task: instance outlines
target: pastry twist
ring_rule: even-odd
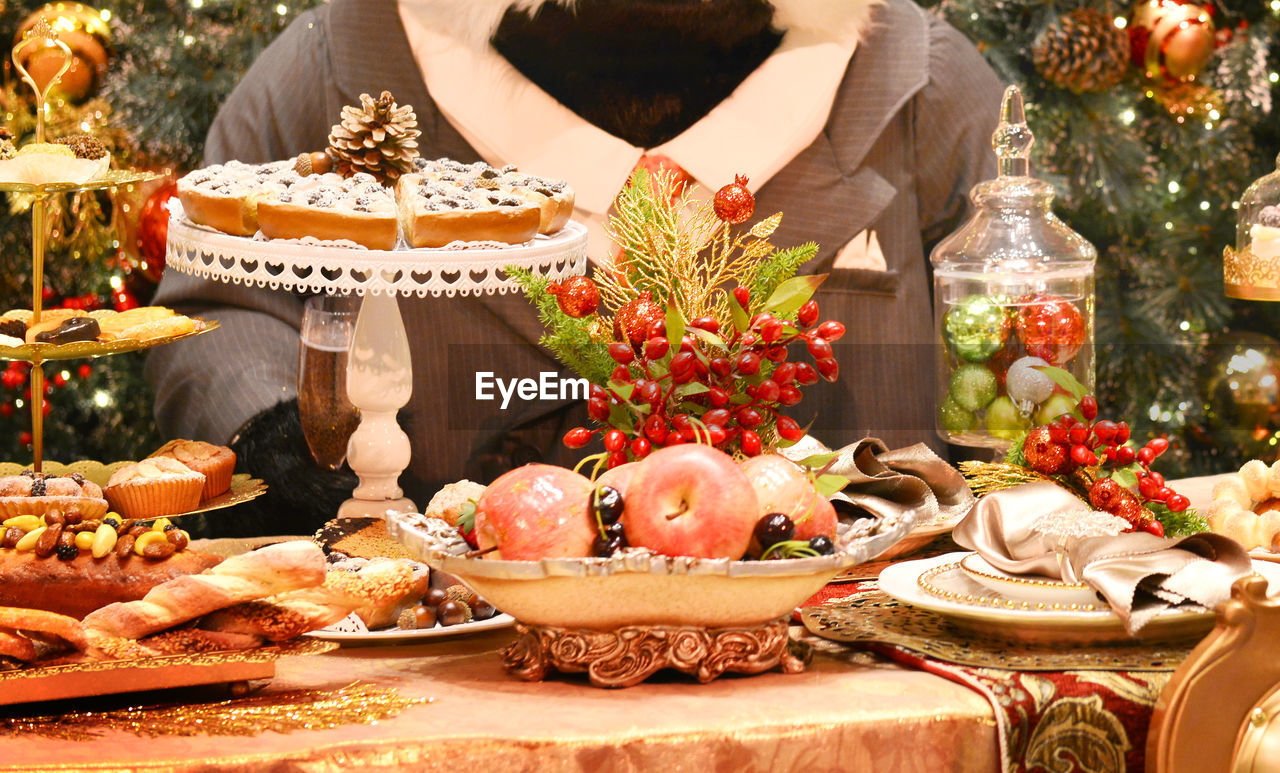
[[[320,547],[305,541],[291,541],[268,546],[252,552],[232,557],[201,574],[178,577],[153,588],[141,600],[114,603],[90,613],[84,620],[85,626],[103,633],[130,639],[137,639],[236,604],[324,583],[326,562]]]

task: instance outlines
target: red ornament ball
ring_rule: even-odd
[[[113,306],[116,311],[121,312],[136,308],[140,305],[136,297],[126,289],[123,288],[113,293]]]
[[[596,312],[600,304],[600,295],[597,287],[593,280],[584,276],[573,276],[561,282],[553,282],[548,284],[547,291],[556,297],[560,310],[572,318],[581,318]]]
[[[89,378],[92,373],[91,365],[86,364],[81,364],[78,369],[78,375],[81,379],[85,379]]]
[[[1160,0],[1160,2],[1138,2],[1127,24],[1130,40],[1132,62],[1149,78],[1171,84],[1194,81],[1210,60],[1219,43],[1213,18],[1214,8],[1212,4],[1185,0]]]
[[[717,217],[730,224],[741,224],[750,218],[754,211],[755,202],[753,194],[747,187],[748,179],[742,175],[735,175],[735,181],[719,189],[715,195],[713,202],[713,208]]]
[[[1062,472],[1067,465],[1067,449],[1063,445],[1053,442],[1047,427],[1038,427],[1026,435],[1023,445],[1023,453],[1029,466],[1034,470],[1046,475],[1050,475]]]
[[[649,291],[644,291],[636,298],[622,305],[614,315],[614,338],[626,342],[637,348],[643,345],[648,338],[650,329],[656,324],[665,321],[665,314],[661,306],[653,301]]]
[[[22,431],[19,436],[19,443],[24,446],[31,446],[33,442],[32,432],[26,431]]]
[[[11,417],[15,411],[15,405],[11,402],[6,402],[0,405],[0,415],[7,417]]]
[[[159,282],[165,266],[167,231],[171,205],[177,194],[177,183],[171,181],[158,189],[147,198],[140,211],[136,238],[138,250],[143,262],[141,269],[152,282]]]
[[[1083,315],[1073,303],[1061,298],[1046,295],[1033,298],[1019,311],[1016,321],[1017,334],[1030,355],[1038,357],[1055,366],[1063,365],[1076,356],[1085,342],[1087,333]]]

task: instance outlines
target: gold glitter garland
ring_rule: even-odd
[[[335,690],[303,689],[238,698],[212,703],[182,703],[130,707],[104,711],[78,711],[46,716],[0,718],[0,737],[30,734],[66,741],[90,741],[109,731],[125,732],[142,737],[179,736],[255,736],[267,732],[285,733],[300,730],[325,730],[352,724],[369,724],[391,718],[414,706],[431,702],[432,698],[403,698],[393,689],[356,682]]]
[[[959,464],[959,468],[966,479],[975,497],[981,497],[987,494],[1010,489],[1023,484],[1052,479],[1027,468],[1001,462],[964,461]]]

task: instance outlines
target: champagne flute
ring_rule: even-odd
[[[347,397],[347,362],[359,306],[359,299],[351,296],[314,296],[306,301],[301,329],[298,377],[298,403],[303,433],[316,464],[331,470],[338,470],[345,461],[349,438],[360,422],[359,410]]]

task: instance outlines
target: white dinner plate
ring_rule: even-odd
[[[1212,610],[1172,609],[1157,615],[1133,637],[1127,633],[1120,619],[1101,599],[1086,609],[1032,603],[1003,598],[968,577],[960,570],[959,563],[970,552],[957,552],[935,557],[898,563],[884,569],[879,576],[879,587],[894,599],[941,615],[954,625],[982,636],[1045,645],[1078,645],[1138,641],[1168,641],[1201,636],[1212,627],[1215,618]],[[1254,571],[1268,579],[1270,595],[1280,594],[1280,564],[1253,561]],[[926,590],[927,584],[941,593]]]
[[[1035,603],[1056,604],[1067,606],[1072,604],[1087,605],[1099,601],[1097,591],[1085,583],[1070,583],[1044,577],[1015,575],[994,566],[977,553],[970,553],[960,560],[960,569],[966,576],[982,585],[988,590],[1004,598]]]
[[[448,637],[466,635],[510,627],[516,622],[509,614],[500,613],[491,618],[452,626],[436,626],[426,629],[405,630],[394,628],[359,633],[326,629],[321,629],[305,634],[318,639],[352,645],[363,644],[372,645],[410,643]]]

